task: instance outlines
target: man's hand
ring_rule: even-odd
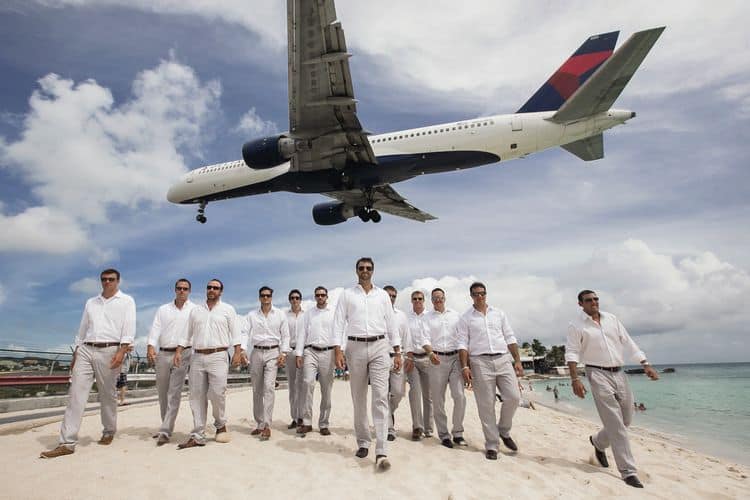
[[[438,355],[434,352],[431,352],[429,356],[431,364],[435,365],[439,365],[440,363],[440,359]]]
[[[155,346],[148,345],[147,348],[147,360],[149,365],[153,366],[155,363],[157,355],[156,351],[154,347]]]
[[[469,367],[463,367],[462,370],[462,374],[464,381],[464,383],[465,387],[470,388],[472,387],[472,376],[471,371]]]
[[[514,363],[514,369],[517,376],[518,377],[523,377],[524,375],[524,370],[521,361],[519,360]]]
[[[277,366],[282,368],[285,366],[286,358],[286,354],[282,353],[278,358],[277,361]]]
[[[405,364],[404,369],[406,373],[410,373],[414,368],[414,362],[411,358],[407,357]]]
[[[296,366],[298,369],[302,369],[303,368],[304,360],[303,356],[296,356]]]
[[[345,365],[345,358],[344,354],[340,348],[340,347],[336,346],[335,349],[335,363],[337,368],[341,370],[343,370]]]
[[[650,365],[645,365],[644,368],[645,374],[652,380],[658,380],[659,378],[658,372]]]
[[[120,347],[111,359],[110,368],[113,369],[120,367],[127,351],[127,348]]]
[[[572,387],[574,394],[580,398],[584,398],[587,391],[581,380],[578,378],[576,378],[572,380]]]
[[[400,353],[397,353],[395,357],[394,355],[393,362],[393,370],[396,372],[400,371],[402,363],[402,361]]]
[[[232,357],[231,364],[232,367],[237,367],[241,365],[242,361],[242,353],[237,353],[235,352]]]
[[[181,352],[179,348],[175,353],[173,359],[173,366],[176,367],[180,367],[181,363]]]

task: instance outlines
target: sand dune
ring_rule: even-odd
[[[537,410],[518,409],[512,434],[521,449],[516,455],[506,454],[502,447],[497,462],[484,459],[482,435],[473,395],[469,394],[465,424],[468,448],[446,450],[435,437],[414,443],[409,438],[411,429],[408,399],[404,400],[396,415],[399,438],[390,445],[391,471],[375,473],[373,452],[367,459],[356,459],[352,423],[352,409],[348,383],[337,381],[334,385],[331,436],[326,437],[314,432],[301,439],[288,429],[288,401],[285,390],[277,391],[273,435],[267,443],[250,436],[251,388],[230,391],[227,406],[232,441],[226,445],[209,441],[206,447],[177,451],[176,444],[186,439],[193,417],[184,398],[172,443],[157,449],[151,435],[158,427],[158,406],[154,403],[134,404],[120,408],[118,434],[110,447],[96,445],[101,430],[98,414],[85,416],[81,431],[81,440],[75,454],[51,460],[38,459],[39,451],[56,446],[59,422],[43,421],[31,429],[15,432],[7,425],[0,429],[1,459],[4,479],[0,497],[12,499],[125,498],[133,499],[196,498],[301,498],[378,499],[417,498],[446,499],[543,498],[643,497],[671,499],[704,498],[750,498],[747,468],[676,446],[651,434],[632,434],[632,446],[646,490],[635,490],[622,483],[615,468],[605,469],[593,465],[593,453],[586,437],[596,429],[592,423],[542,407]]]

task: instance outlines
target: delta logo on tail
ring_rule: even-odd
[[[527,113],[547,111],[553,111],[559,109],[566,100],[571,97],[602,64],[612,55],[619,35],[619,31],[607,33],[592,36],[584,42],[576,52],[567,60],[561,66],[517,112],[522,113]]]

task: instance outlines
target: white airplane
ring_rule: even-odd
[[[365,132],[358,119],[343,29],[336,17],[333,0],[287,0],[288,28],[289,132],[250,141],[242,146],[242,159],[203,167],[190,171],[168,190],[167,200],[180,204],[199,204],[197,222],[206,223],[205,209],[208,202],[272,192],[319,193],[335,200],[315,205],[312,210],[313,221],[321,225],[337,224],[357,216],[363,221],[380,222],[382,212],[423,222],[435,217],[411,205],[392,188],[391,184],[421,175],[464,169],[521,158],[535,152],[559,146],[586,161],[603,158],[603,132],[636,116],[634,111],[610,108],[664,30],[660,27],[635,33],[614,52],[618,31],[591,36],[516,113],[477,118],[376,135]]]

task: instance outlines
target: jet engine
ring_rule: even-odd
[[[244,161],[248,167],[256,169],[263,169],[275,167],[289,160],[294,152],[295,148],[294,140],[282,134],[282,135],[271,136],[257,139],[246,142],[242,148],[242,156]]]
[[[313,207],[312,212],[313,218],[316,224],[321,225],[334,225],[344,222],[348,219],[357,215],[352,207],[340,202],[329,202],[317,204]]]

